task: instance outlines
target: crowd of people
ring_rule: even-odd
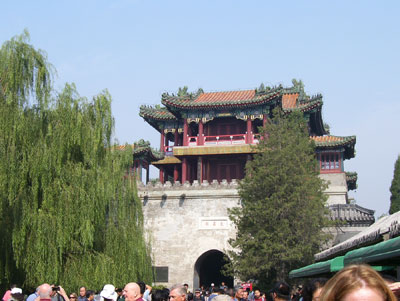
[[[343,269],[330,279],[320,278],[310,280],[304,286],[300,285],[294,288],[285,282],[276,282],[271,290],[263,292],[256,287],[244,289],[242,286],[238,285],[233,288],[228,288],[223,281],[219,287],[213,284],[208,288],[202,286],[190,292],[187,284],[177,284],[168,289],[154,289],[143,282],[133,282],[126,284],[124,288],[116,288],[111,284],[106,284],[100,292],[88,290],[83,286],[79,289],[79,293],[72,292],[68,294],[61,286],[51,285],[46,283],[41,285],[30,295],[26,296],[21,289],[14,285],[4,295],[1,301],[281,301],[285,300],[302,301],[352,301],[356,300],[373,301],[395,301],[400,295],[400,282],[389,276],[382,276],[368,265],[351,265]]]

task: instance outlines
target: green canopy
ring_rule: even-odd
[[[292,270],[289,274],[289,278],[296,278],[309,277],[317,275],[329,273],[338,271],[343,268],[343,262],[344,256],[340,256],[333,259],[325,261],[312,264],[295,270]]]
[[[386,262],[392,264],[400,259],[400,236],[392,239],[378,243],[374,245],[365,247],[350,251],[344,256],[344,264],[346,265],[356,263],[361,263]]]

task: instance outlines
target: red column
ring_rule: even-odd
[[[267,122],[267,117],[264,113],[263,118],[263,127],[265,127]]]
[[[163,129],[161,131],[160,149],[160,151],[163,151],[161,152],[165,151],[164,146],[165,141],[165,137]]]
[[[159,178],[160,182],[163,183],[164,183],[164,172],[163,167],[160,167]]]
[[[252,126],[251,119],[252,118],[248,117],[247,122],[247,143],[250,144],[251,144],[253,140],[252,137]]]
[[[187,158],[183,158],[182,161],[182,184],[184,184],[186,182],[187,178]]]
[[[174,168],[174,182],[179,180],[178,165],[175,165]]]
[[[204,145],[203,129],[203,123],[201,119],[200,118],[199,125],[199,129],[198,133],[199,131],[198,145]]]
[[[187,120],[188,119],[184,118],[184,122],[183,137],[183,146],[187,146],[188,144],[187,139],[188,131],[188,127]]]

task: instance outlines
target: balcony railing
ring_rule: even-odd
[[[229,135],[209,136],[204,136],[204,145],[230,145],[235,144],[233,145],[240,144],[245,144],[246,142],[246,134],[240,134],[236,135]]]
[[[204,143],[200,144],[199,136],[188,136],[188,146],[199,146],[203,145],[207,146],[218,145],[237,145],[246,144],[246,138],[247,134],[235,134],[233,135],[227,135],[207,136],[203,136],[203,142]],[[164,151],[166,156],[173,156],[173,150],[174,146],[164,146]],[[259,141],[259,134],[251,134],[251,140],[250,144],[257,144]]]

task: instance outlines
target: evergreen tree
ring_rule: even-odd
[[[287,280],[289,270],[310,263],[314,254],[329,237],[321,231],[328,221],[326,217],[327,210],[325,206],[326,197],[322,191],[327,187],[318,176],[318,169],[313,142],[309,138],[306,123],[301,112],[292,112],[289,116],[285,116],[282,111],[276,109],[271,123],[261,130],[261,136],[264,137],[256,147],[257,152],[252,160],[246,166],[246,175],[240,184],[239,192],[242,206],[231,210],[230,216],[237,228],[237,234],[236,239],[229,241],[234,251],[230,252],[234,269],[241,279],[249,279],[254,277],[266,286],[274,279]]]
[[[111,141],[114,123],[111,111],[111,97],[106,90],[89,101],[79,96],[74,85],[66,85],[63,91],[54,96],[52,92],[51,79],[53,72],[44,53],[35,49],[28,43],[29,37],[26,33],[5,43],[0,50],[0,240],[0,283],[14,282],[32,288],[44,282],[58,283],[68,290],[77,290],[81,284],[99,290],[105,282],[121,286],[130,281],[138,280],[151,281],[151,262],[148,248],[143,237],[143,219],[140,201],[136,194],[135,182],[125,174],[132,161],[132,150],[127,145],[125,151],[115,151]]]
[[[400,157],[399,155],[396,161],[394,170],[394,174],[390,189],[391,194],[390,201],[391,201],[389,213],[392,214],[399,211],[400,209]]]

